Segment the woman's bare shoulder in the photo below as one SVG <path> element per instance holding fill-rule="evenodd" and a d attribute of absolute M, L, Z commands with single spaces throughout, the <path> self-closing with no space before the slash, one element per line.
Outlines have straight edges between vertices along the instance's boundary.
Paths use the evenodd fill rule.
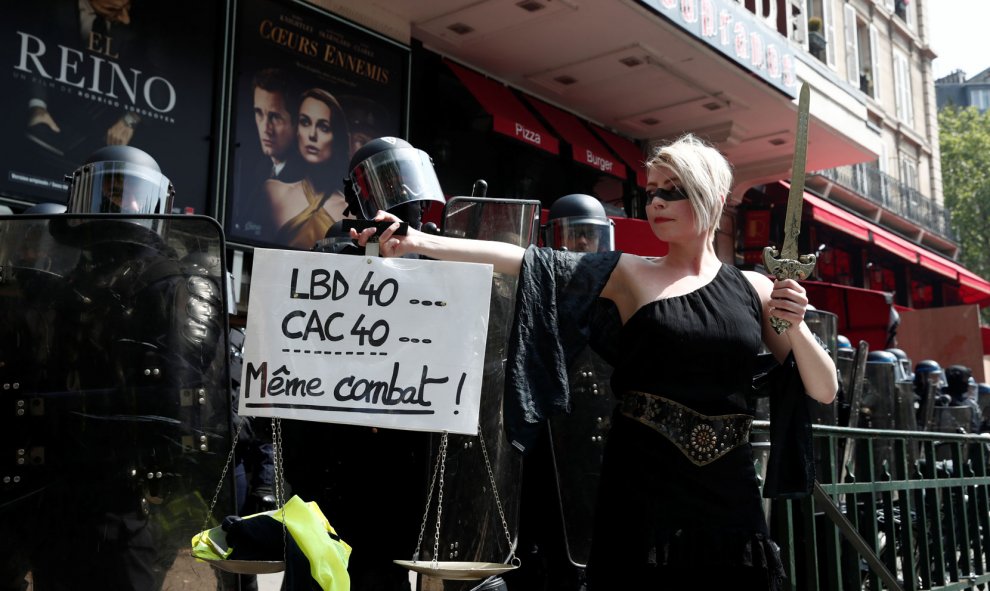
<path fill-rule="evenodd" d="M 771 279 L 765 275 L 752 270 L 743 270 L 742 273 L 761 297 L 761 299 L 767 299 L 773 288 L 773 283 Z"/>

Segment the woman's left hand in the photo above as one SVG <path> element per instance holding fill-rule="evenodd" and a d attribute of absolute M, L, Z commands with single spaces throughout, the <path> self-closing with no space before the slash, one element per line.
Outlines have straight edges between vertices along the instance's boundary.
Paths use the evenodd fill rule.
<path fill-rule="evenodd" d="M 790 323 L 793 328 L 803 321 L 808 305 L 806 290 L 796 281 L 792 279 L 774 280 L 769 307 L 770 315 Z"/>

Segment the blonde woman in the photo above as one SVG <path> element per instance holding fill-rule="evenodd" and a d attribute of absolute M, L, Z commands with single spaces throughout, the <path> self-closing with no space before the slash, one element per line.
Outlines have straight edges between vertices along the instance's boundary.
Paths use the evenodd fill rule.
<path fill-rule="evenodd" d="M 781 590 L 784 575 L 776 545 L 769 539 L 748 433 L 751 419 L 744 398 L 751 388 L 759 350 L 764 343 L 781 363 L 792 354 L 808 397 L 827 404 L 838 391 L 835 365 L 803 321 L 808 302 L 804 288 L 794 280 L 776 280 L 720 262 L 712 241 L 732 180 L 730 165 L 717 150 L 689 134 L 656 150 L 648 162 L 648 220 L 655 236 L 669 244 L 668 255 L 653 260 L 622 253 L 580 254 L 434 236 L 411 231 L 405 237 L 383 232 L 381 250 L 388 257 L 414 252 L 438 259 L 492 263 L 497 271 L 520 275 L 519 302 L 510 347 L 516 343 L 519 355 L 507 367 L 506 422 L 509 437 L 522 449 L 531 441 L 529 426 L 569 404 L 563 362 L 587 336 L 591 305 L 599 296 L 615 303 L 622 324 L 617 338 L 622 354 L 613 360 L 612 390 L 618 399 L 604 453 L 596 521 L 588 574 L 592 589 L 691 589 L 722 581 L 734 589 Z M 788 321 L 792 325 L 780 335 L 770 325 L 771 316 Z"/>

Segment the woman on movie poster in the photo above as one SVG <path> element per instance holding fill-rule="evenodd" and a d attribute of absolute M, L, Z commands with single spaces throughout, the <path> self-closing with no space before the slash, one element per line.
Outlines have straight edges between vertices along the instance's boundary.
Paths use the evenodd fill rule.
<path fill-rule="evenodd" d="M 230 240 L 309 250 L 329 227 L 344 216 L 343 184 L 353 152 L 370 139 L 386 135 L 401 135 L 408 50 L 328 16 L 321 23 L 316 12 L 262 0 L 246 4 L 241 15 L 238 96 L 234 172 L 226 233 Z"/>

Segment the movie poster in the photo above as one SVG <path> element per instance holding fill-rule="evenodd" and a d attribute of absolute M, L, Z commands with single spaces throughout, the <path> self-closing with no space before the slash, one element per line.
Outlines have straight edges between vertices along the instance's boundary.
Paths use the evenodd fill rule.
<path fill-rule="evenodd" d="M 212 144 L 211 140 L 218 39 L 222 39 L 224 2 L 132 0 L 126 3 L 103 0 L 35 0 L 6 3 L 0 26 L 0 66 L 7 83 L 0 98 L 4 142 L 0 143 L 0 194 L 32 202 L 51 201 L 64 203 L 67 199 L 65 178 L 96 150 L 108 144 L 123 144 L 140 148 L 152 156 L 176 189 L 173 212 L 207 213 Z"/>
<path fill-rule="evenodd" d="M 344 182 L 351 154 L 371 138 L 403 135 L 409 58 L 409 49 L 323 13 L 298 4 L 263 0 L 243 1 L 238 19 L 235 64 L 233 175 L 226 206 L 226 235 L 230 241 L 269 246 L 309 250 L 345 212 Z"/>

